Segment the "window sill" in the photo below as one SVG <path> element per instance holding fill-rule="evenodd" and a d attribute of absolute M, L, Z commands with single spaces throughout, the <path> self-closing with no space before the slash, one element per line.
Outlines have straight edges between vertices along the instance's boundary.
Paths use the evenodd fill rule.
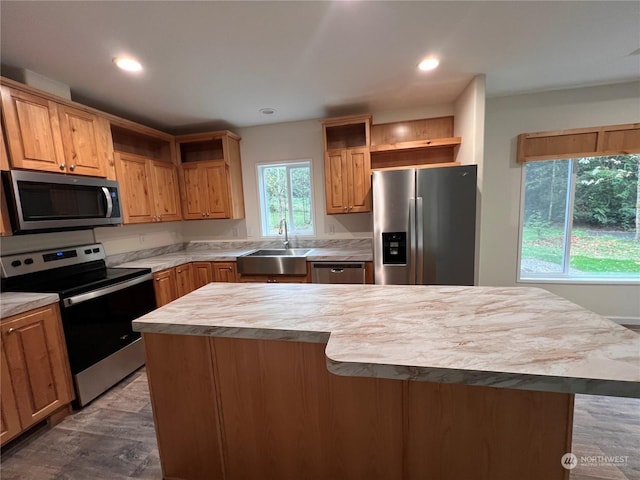
<path fill-rule="evenodd" d="M 608 278 L 583 276 L 585 277 L 542 277 L 535 277 L 521 278 L 516 280 L 516 284 L 563 284 L 586 285 L 640 285 L 640 276 L 628 277 L 614 277 Z"/>

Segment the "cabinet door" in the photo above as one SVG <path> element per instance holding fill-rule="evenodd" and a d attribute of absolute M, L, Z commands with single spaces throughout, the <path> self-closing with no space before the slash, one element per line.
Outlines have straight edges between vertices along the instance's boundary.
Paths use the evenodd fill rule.
<path fill-rule="evenodd" d="M 326 214 L 348 213 L 349 200 L 348 183 L 348 168 L 346 151 L 333 151 L 325 153 L 325 172 Z"/>
<path fill-rule="evenodd" d="M 178 295 L 175 269 L 171 268 L 166 270 L 161 271 L 154 274 L 154 285 L 156 301 L 156 304 L 158 308 L 169 303 L 178 298 Z"/>
<path fill-rule="evenodd" d="M 101 143 L 103 137 L 99 131 L 101 127 L 97 116 L 65 105 L 57 105 L 60 116 L 60 127 L 66 164 L 66 171 L 69 173 L 102 177 L 106 176 L 105 169 L 106 165 L 105 148 Z"/>
<path fill-rule="evenodd" d="M 194 289 L 197 289 L 213 281 L 212 269 L 211 262 L 192 262 L 194 285 Z"/>
<path fill-rule="evenodd" d="M 148 160 L 151 176 L 151 188 L 153 196 L 153 201 L 155 209 L 155 215 L 159 221 L 178 221 L 182 219 L 180 208 L 177 169 L 173 163 Z"/>
<path fill-rule="evenodd" d="M 206 189 L 206 178 L 202 177 L 203 172 L 199 169 L 197 164 L 183 164 L 181 168 L 182 172 L 183 200 L 183 214 L 185 219 L 201 219 L 205 217 L 207 212 L 206 199 L 204 192 Z"/>
<path fill-rule="evenodd" d="M 120 188 L 121 203 L 123 210 L 123 215 L 124 223 L 128 224 L 137 223 L 154 222 L 150 186 L 148 180 L 147 159 L 141 156 L 120 152 L 115 153 L 116 165 L 116 173 Z"/>
<path fill-rule="evenodd" d="M 55 172 L 65 171 L 64 153 L 61 138 L 57 104 L 40 97 L 2 86 L 1 91 L 3 113 L 8 144 L 12 167 Z"/>
<path fill-rule="evenodd" d="M 35 424 L 72 400 L 73 396 L 64 340 L 57 304 L 54 304 L 13 317 L 2 323 L 1 330 L 11 378 L 13 383 L 21 425 L 23 429 Z"/>
<path fill-rule="evenodd" d="M 234 283 L 237 282 L 236 262 L 214 262 L 213 264 L 214 278 L 216 282 L 230 282 Z"/>
<path fill-rule="evenodd" d="M 183 296 L 193 291 L 193 283 L 192 268 L 191 264 L 186 264 L 176 267 L 176 273 L 177 293 L 178 297 Z"/>
<path fill-rule="evenodd" d="M 0 353 L 1 357 L 0 361 L 1 365 L 0 377 L 1 387 L 0 393 L 1 397 L 0 406 L 0 445 L 2 445 L 17 435 L 21 432 L 20 418 L 18 412 L 17 405 L 4 349 L 3 344 Z"/>
<path fill-rule="evenodd" d="M 226 165 L 224 161 L 215 161 L 200 168 L 205 171 L 200 173 L 205 175 L 207 188 L 205 193 L 207 200 L 207 204 L 208 208 L 206 213 L 206 217 L 219 219 L 226 218 L 231 218 L 228 178 Z"/>
<path fill-rule="evenodd" d="M 346 150 L 346 160 L 349 167 L 348 188 L 349 194 L 348 213 L 354 213 L 368 212 L 372 211 L 370 154 L 368 148 Z"/>

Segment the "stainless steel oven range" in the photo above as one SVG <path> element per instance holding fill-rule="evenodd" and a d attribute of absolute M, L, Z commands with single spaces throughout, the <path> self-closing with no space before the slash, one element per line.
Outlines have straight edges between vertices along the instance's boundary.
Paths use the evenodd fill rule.
<path fill-rule="evenodd" d="M 2 256 L 0 262 L 3 291 L 44 292 L 58 293 L 60 299 L 60 307 L 71 370 L 76 391 L 76 406 L 83 406 L 144 364 L 144 352 L 140 334 L 132 330 L 131 321 L 156 308 L 151 269 L 106 268 L 104 247 L 100 244 L 92 244 L 65 248 Z"/>

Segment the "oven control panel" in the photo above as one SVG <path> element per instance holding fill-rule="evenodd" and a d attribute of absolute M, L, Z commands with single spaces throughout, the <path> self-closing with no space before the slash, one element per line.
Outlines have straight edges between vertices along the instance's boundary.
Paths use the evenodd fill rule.
<path fill-rule="evenodd" d="M 55 268 L 83 263 L 98 260 L 104 260 L 106 257 L 102 243 L 88 245 L 74 246 L 57 249 L 46 250 L 9 255 L 0 257 L 0 273 L 2 278 L 7 278 L 25 274 L 38 272 Z"/>

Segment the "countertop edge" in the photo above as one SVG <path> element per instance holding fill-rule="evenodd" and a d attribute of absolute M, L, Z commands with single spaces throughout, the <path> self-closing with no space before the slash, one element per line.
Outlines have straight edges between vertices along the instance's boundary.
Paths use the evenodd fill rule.
<path fill-rule="evenodd" d="M 556 393 L 583 394 L 635 398 L 640 398 L 640 382 L 578 378 L 489 371 L 446 369 L 435 367 L 420 367 L 401 365 L 378 364 L 336 361 L 327 356 L 327 368 L 329 372 L 341 376 L 369 377 L 402 380 L 457 384 Z"/>

